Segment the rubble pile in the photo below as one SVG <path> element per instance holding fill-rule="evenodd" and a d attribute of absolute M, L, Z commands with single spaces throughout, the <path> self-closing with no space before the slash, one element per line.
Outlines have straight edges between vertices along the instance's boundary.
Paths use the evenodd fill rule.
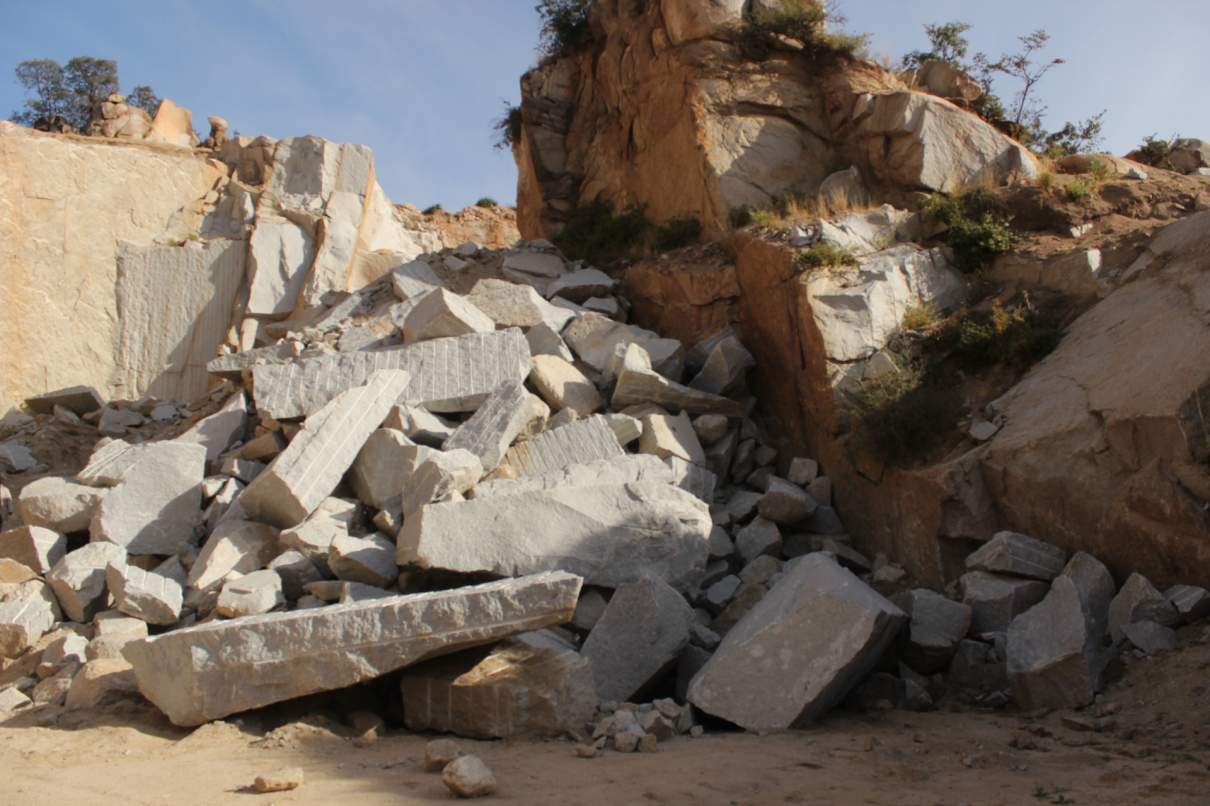
<path fill-rule="evenodd" d="M 548 242 L 487 251 L 471 243 L 404 263 L 376 282 L 273 327 L 273 342 L 212 359 L 213 392 L 202 402 L 105 403 L 93 390 L 74 388 L 28 400 L 30 414 L 7 418 L 20 432 L 67 420 L 102 437 L 74 478 L 44 476 L 3 494 L 0 542 L 0 701 L 7 710 L 36 703 L 88 707 L 138 692 L 179 725 L 190 725 L 399 672 L 405 726 L 478 738 L 574 736 L 580 753 L 650 750 L 715 718 L 757 732 L 802 726 L 845 701 L 860 707 L 934 708 L 944 696 L 988 706 L 1079 707 L 1091 703 L 1123 649 L 1142 655 L 1175 647 L 1174 627 L 1210 614 L 1210 592 L 1185 585 L 1161 593 L 1137 573 L 1120 588 L 1100 561 L 1002 531 L 972 554 L 951 596 L 909 585 L 903 570 L 881 555 L 869 559 L 849 541 L 824 468 L 809 457 L 783 455 L 762 434 L 746 379 L 755 362 L 731 328 L 688 346 L 627 323 L 628 304 L 604 272 L 564 260 Z M 3 445 L 7 471 L 32 476 L 39 463 L 18 439 Z"/>

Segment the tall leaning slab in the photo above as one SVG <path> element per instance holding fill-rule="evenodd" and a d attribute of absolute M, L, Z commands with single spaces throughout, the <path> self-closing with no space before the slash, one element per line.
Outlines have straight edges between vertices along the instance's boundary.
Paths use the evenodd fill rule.
<path fill-rule="evenodd" d="M 408 372 L 389 370 L 373 374 L 365 384 L 341 393 L 308 419 L 287 448 L 242 492 L 238 501 L 249 519 L 288 529 L 302 522 L 332 493 L 372 433 L 383 421 L 409 385 L 411 377 Z"/>
<path fill-rule="evenodd" d="M 133 667 L 140 692 L 179 726 L 194 726 L 233 714 L 313 693 L 344 688 L 438 656 L 489 643 L 520 633 L 570 621 L 583 583 L 578 576 L 556 572 L 444 591 L 402 596 L 204 624 L 128 644 L 123 652 Z"/>
<path fill-rule="evenodd" d="M 404 370 L 413 376 L 413 382 L 398 402 L 414 403 L 434 412 L 454 412 L 473 411 L 496 389 L 504 383 L 524 381 L 530 371 L 531 357 L 527 340 L 518 328 L 501 331 L 438 339 L 398 348 L 361 352 L 330 354 L 289 363 L 256 365 L 253 369 L 254 397 L 258 411 L 282 420 L 309 416 L 340 394 L 364 383 L 375 372 L 385 370 Z"/>
<path fill-rule="evenodd" d="M 907 618 L 903 612 L 825 554 L 817 552 L 794 562 L 771 591 L 730 630 L 716 652 L 690 683 L 688 699 L 696 708 L 752 731 L 782 730 L 809 724 L 834 706 L 873 669 Z"/>

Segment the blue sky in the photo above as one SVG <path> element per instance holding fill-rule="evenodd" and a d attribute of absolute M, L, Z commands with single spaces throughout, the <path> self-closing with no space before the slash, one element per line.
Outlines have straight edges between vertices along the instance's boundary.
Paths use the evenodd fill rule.
<path fill-rule="evenodd" d="M 23 95 L 10 70 L 19 60 L 90 55 L 117 59 L 125 90 L 144 82 L 191 110 L 204 137 L 206 115 L 221 114 L 242 134 L 310 135 L 371 145 L 377 156 L 380 182 L 394 201 L 458 208 L 486 195 L 511 203 L 515 194 L 515 173 L 510 154 L 493 150 L 491 124 L 505 101 L 517 101 L 519 75 L 534 63 L 539 22 L 531 0 L 209 0 L 106 0 L 0 0 L 5 22 L 0 35 L 0 115 L 19 108 Z M 894 57 L 924 44 L 922 23 L 960 19 L 973 23 L 972 46 L 996 55 L 1014 45 L 1015 37 L 1037 27 L 1047 27 L 1053 38 L 1049 53 L 1068 60 L 1039 86 L 1040 97 L 1050 108 L 1050 127 L 1107 109 L 1107 148 L 1124 153 L 1150 133 L 1210 137 L 1210 108 L 1203 84 L 1210 71 L 1210 1 L 1172 0 L 1151 8 L 1132 0 L 989 2 L 985 0 L 842 0 L 851 28 L 872 33 L 872 53 Z"/>

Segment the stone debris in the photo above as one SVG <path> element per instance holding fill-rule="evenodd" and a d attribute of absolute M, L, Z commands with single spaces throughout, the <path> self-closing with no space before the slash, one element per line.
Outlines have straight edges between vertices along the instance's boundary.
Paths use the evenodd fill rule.
<path fill-rule="evenodd" d="M 531 419 L 526 401 L 533 396 L 519 383 L 504 384 L 494 391 L 468 420 L 457 428 L 444 445 L 446 451 L 465 450 L 478 458 L 483 472 L 489 472 L 497 468 L 512 444 Z"/>
<path fill-rule="evenodd" d="M 61 619 L 60 607 L 52 590 L 38 578 L 23 582 L 0 585 L 0 658 L 17 658 L 29 649 Z"/>
<path fill-rule="evenodd" d="M 588 313 L 575 318 L 563 332 L 563 338 L 580 359 L 599 372 L 605 372 L 616 347 L 633 344 L 642 348 L 648 355 L 654 370 L 673 380 L 679 379 L 684 363 L 684 351 L 680 342 L 672 339 L 663 339 L 651 331 L 617 322 L 599 313 Z M 623 408 L 615 402 L 615 409 Z"/>
<path fill-rule="evenodd" d="M 301 768 L 293 767 L 283 769 L 267 774 L 258 776 L 254 779 L 252 790 L 259 794 L 264 794 L 291 791 L 302 786 L 305 780 L 305 774 Z"/>
<path fill-rule="evenodd" d="M 428 772 L 440 772 L 450 763 L 463 755 L 463 751 L 458 743 L 450 739 L 438 739 L 430 741 L 426 744 L 423 762 L 423 768 Z"/>
<path fill-rule="evenodd" d="M 689 383 L 689 387 L 701 391 L 721 395 L 729 394 L 743 387 L 749 370 L 755 366 L 755 359 L 735 335 L 729 335 L 718 341 L 710 352 L 701 370 Z"/>
<path fill-rule="evenodd" d="M 77 415 L 82 416 L 100 409 L 104 406 L 104 401 L 96 389 L 88 386 L 74 386 L 27 398 L 25 402 L 26 407 L 31 411 L 38 414 L 52 414 L 56 407 L 61 407 Z"/>
<path fill-rule="evenodd" d="M 350 467 L 368 438 L 384 420 L 391 407 L 400 399 L 412 378 L 407 372 L 385 371 L 371 376 L 366 384 L 349 390 L 339 395 L 308 419 L 287 448 L 243 491 L 238 500 L 245 513 L 255 519 L 284 528 L 301 524 L 336 487 L 346 470 Z"/>
<path fill-rule="evenodd" d="M 226 582 L 219 593 L 214 610 L 221 616 L 234 619 L 268 613 L 285 605 L 281 578 L 274 570 L 259 570 Z"/>
<path fill-rule="evenodd" d="M 308 358 L 287 364 L 267 364 L 253 367 L 254 398 L 258 411 L 282 420 L 308 416 L 345 391 L 363 385 L 375 371 L 403 370 L 414 380 L 396 402 L 412 403 L 437 413 L 472 411 L 496 388 L 509 381 L 523 381 L 530 371 L 530 356 L 528 344 L 520 330 L 510 329 L 446 339 L 435 339 L 410 346 L 366 352 L 345 353 Z"/>
<path fill-rule="evenodd" d="M 521 735 L 552 738 L 578 734 L 594 716 L 598 701 L 592 670 L 587 659 L 577 652 L 574 646 L 551 631 L 537 631 L 506 640 L 488 650 L 469 650 L 405 670 L 401 683 L 405 723 L 410 730 L 444 732 L 477 739 L 507 738 Z"/>
<path fill-rule="evenodd" d="M 1093 632 L 1076 584 L 1069 576 L 1059 576 L 1052 584 L 1049 592 L 1039 604 L 1012 620 L 1007 633 L 1007 670 L 1015 701 L 1025 709 L 1079 707 L 1090 704 L 1101 685 L 1101 636 Z"/>
<path fill-rule="evenodd" d="M 802 522 L 816 510 L 816 502 L 803 488 L 772 475 L 765 486 L 765 492 L 758 504 L 758 511 L 762 517 L 782 526 L 789 526 Z"/>
<path fill-rule="evenodd" d="M 140 692 L 164 712 L 175 725 L 197 725 L 232 714 L 317 692 L 343 688 L 406 667 L 420 660 L 505 638 L 511 635 L 571 620 L 582 581 L 576 575 L 554 572 L 440 592 L 407 595 L 331 607 L 256 616 L 228 622 L 215 622 L 172 632 L 128 645 L 124 653 L 134 668 Z"/>
<path fill-rule="evenodd" d="M 269 525 L 233 518 L 218 525 L 194 560 L 187 578 L 187 588 L 192 591 L 203 592 L 213 590 L 232 573 L 246 574 L 265 568 L 278 551 L 278 540 L 279 530 Z"/>
<path fill-rule="evenodd" d="M 451 792 L 461 798 L 471 798 L 484 797 L 492 794 L 496 791 L 497 783 L 491 771 L 483 761 L 474 755 L 464 755 L 449 763 L 442 771 L 442 781 Z"/>
<path fill-rule="evenodd" d="M 926 589 L 918 589 L 897 594 L 892 600 L 910 619 L 903 648 L 903 659 L 906 664 L 919 673 L 927 675 L 941 671 L 948 666 L 959 643 L 969 632 L 972 619 L 972 608 L 962 603 L 952 601 L 937 593 Z"/>
<path fill-rule="evenodd" d="M 743 415 L 743 406 L 736 401 L 714 394 L 693 389 L 675 382 L 653 371 L 625 369 L 618 375 L 612 399 L 613 409 L 624 409 L 628 406 L 646 403 L 654 403 L 673 410 L 682 410 L 691 414 L 719 414 L 731 417 Z"/>
<path fill-rule="evenodd" d="M 1116 642 L 1124 637 L 1123 627 L 1137 622 L 1152 621 L 1167 627 L 1175 626 L 1179 623 L 1180 617 L 1175 607 L 1143 575 L 1136 573 L 1130 576 L 1109 605 L 1108 616 L 1108 624 L 1111 637 Z"/>
<path fill-rule="evenodd" d="M 328 556 L 328 567 L 338 579 L 384 588 L 394 584 L 400 573 L 395 561 L 395 545 L 383 535 L 372 535 L 365 538 L 341 536 L 332 541 Z"/>
<path fill-rule="evenodd" d="M 514 445 L 507 453 L 503 463 L 515 477 L 534 476 L 560 470 L 575 464 L 581 464 L 623 456 L 624 452 L 607 420 L 599 415 L 546 431 L 536 437 Z"/>
<path fill-rule="evenodd" d="M 478 280 L 466 298 L 501 328 L 516 327 L 529 328 L 544 325 L 556 333 L 560 332 L 575 315 L 572 311 L 550 304 L 531 287 L 507 281 L 487 278 Z"/>
<path fill-rule="evenodd" d="M 421 407 L 408 405 L 400 405 L 392 409 L 383 425 L 384 429 L 391 429 L 399 431 L 418 444 L 438 449 L 442 448 L 446 439 L 454 432 L 455 426 Z"/>
<path fill-rule="evenodd" d="M 616 587 L 652 574 L 681 589 L 691 584 L 705 566 L 711 522 L 706 506 L 691 495 L 664 483 L 628 483 L 536 491 L 426 506 L 407 519 L 397 541 L 399 565 L 466 573 L 488 573 L 500 576 L 515 576 L 556 569 L 566 570 L 582 576 L 587 584 Z"/>
<path fill-rule="evenodd" d="M 129 463 L 121 473 L 119 482 L 101 498 L 95 509 L 90 526 L 92 541 L 108 541 L 124 548 L 132 554 L 171 555 L 192 540 L 194 526 L 201 512 L 201 487 L 205 474 L 206 450 L 202 445 L 167 440 L 131 448 Z"/>
<path fill-rule="evenodd" d="M 390 277 L 391 285 L 396 297 L 402 301 L 413 300 L 433 290 L 447 287 L 425 260 L 413 260 L 398 267 L 392 271 Z"/>
<path fill-rule="evenodd" d="M 801 726 L 816 720 L 839 701 L 871 671 L 907 619 L 904 613 L 825 555 L 813 554 L 796 561 L 766 596 L 749 611 L 724 638 L 717 651 L 692 680 L 687 697 L 700 710 L 753 731 L 778 730 Z"/>
<path fill-rule="evenodd" d="M 402 430 L 391 427 L 389 415 L 386 427 L 374 431 L 367 439 L 354 461 L 348 476 L 350 485 L 360 501 L 377 509 L 397 508 L 402 492 L 416 470 L 429 454 L 429 449 L 418 449 L 417 444 Z"/>
<path fill-rule="evenodd" d="M 553 411 L 571 410 L 578 419 L 587 418 L 600 410 L 604 405 L 604 400 L 592 382 L 570 362 L 556 355 L 535 355 L 532 360 L 532 369 L 530 379 L 538 393 Z"/>
<path fill-rule="evenodd" d="M 412 344 L 432 339 L 456 337 L 477 333 L 490 333 L 495 331 L 495 324 L 492 319 L 464 298 L 439 287 L 420 296 L 405 320 L 403 330 L 405 343 Z"/>
<path fill-rule="evenodd" d="M 37 526 L 22 526 L 0 533 L 0 558 L 8 559 L 20 564 L 38 574 L 45 574 L 66 555 L 67 539 L 55 531 Z"/>
<path fill-rule="evenodd" d="M 1183 623 L 1188 624 L 1210 617 L 1210 591 L 1200 587 L 1188 585 L 1175 585 L 1164 592 L 1165 597 L 1177 611 Z"/>
<path fill-rule="evenodd" d="M 165 626 L 175 624 L 179 619 L 183 603 L 183 588 L 179 581 L 158 573 L 144 570 L 134 565 L 111 562 L 106 569 L 107 587 L 114 600 L 115 607 L 121 612 L 150 624 Z"/>
<path fill-rule="evenodd" d="M 677 458 L 700 466 L 706 464 L 705 454 L 687 413 L 683 412 L 677 417 L 665 414 L 651 414 L 644 416 L 641 420 L 643 428 L 639 443 L 640 452 L 655 455 L 662 459 Z"/>
<path fill-rule="evenodd" d="M 977 551 L 968 556 L 966 563 L 967 569 L 1049 581 L 1060 575 L 1067 560 L 1065 551 L 1051 545 L 1018 533 L 1004 531 L 996 534 Z"/>
<path fill-rule="evenodd" d="M 111 562 L 126 562 L 126 551 L 120 546 L 105 542 L 93 542 L 66 554 L 46 575 L 46 581 L 53 590 L 64 613 L 70 620 L 86 624 L 92 617 L 105 608 L 108 592 L 106 584 L 106 569 Z"/>
<path fill-rule="evenodd" d="M 104 496 L 106 491 L 58 477 L 44 477 L 28 484 L 22 489 L 17 508 L 25 524 L 29 526 L 46 528 L 64 534 L 88 530 L 93 511 Z"/>
<path fill-rule="evenodd" d="M 1044 581 L 1021 579 L 974 570 L 962 576 L 960 582 L 963 602 L 972 609 L 972 632 L 975 634 L 1005 632 L 1014 618 L 1040 602 L 1047 594 L 1048 586 Z"/>
<path fill-rule="evenodd" d="M 1122 632 L 1125 639 L 1138 650 L 1147 655 L 1172 651 L 1177 648 L 1177 640 L 1176 633 L 1170 628 L 1153 621 L 1137 621 L 1122 626 Z"/>
<path fill-rule="evenodd" d="M 660 579 L 647 578 L 618 588 L 584 643 L 582 654 L 590 663 L 600 698 L 610 701 L 630 701 L 639 697 L 668 670 L 672 668 L 681 652 L 689 642 L 693 611 L 677 591 Z"/>
<path fill-rule="evenodd" d="M 16 474 L 24 473 L 34 468 L 37 463 L 31 451 L 25 446 L 15 443 L 0 444 L 0 471 Z"/>

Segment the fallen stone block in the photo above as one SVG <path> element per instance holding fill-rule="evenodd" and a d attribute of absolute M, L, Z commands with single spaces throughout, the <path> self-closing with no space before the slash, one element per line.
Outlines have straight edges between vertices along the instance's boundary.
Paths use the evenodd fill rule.
<path fill-rule="evenodd" d="M 31 451 L 26 446 L 12 442 L 0 444 L 0 471 L 16 474 L 23 473 L 34 468 L 37 463 Z"/>
<path fill-rule="evenodd" d="M 10 686 L 0 690 L 0 713 L 11 712 L 32 704 L 31 699 L 14 686 Z"/>
<path fill-rule="evenodd" d="M 264 614 L 285 605 L 281 579 L 275 571 L 264 569 L 225 582 L 219 594 L 215 609 L 219 615 L 234 619 Z"/>
<path fill-rule="evenodd" d="M 814 499 L 802 488 L 774 475 L 769 480 L 765 488 L 765 493 L 758 504 L 758 511 L 761 516 L 780 525 L 793 525 L 801 522 L 814 513 L 817 505 Z"/>
<path fill-rule="evenodd" d="M 963 602 L 972 609 L 972 635 L 1005 631 L 1016 617 L 1040 602 L 1046 595 L 1049 588 L 1045 582 L 997 575 L 981 571 L 973 571 L 963 575 L 959 581 Z"/>
<path fill-rule="evenodd" d="M 48 632 L 61 617 L 60 609 L 53 590 L 40 580 L 35 579 L 20 583 L 0 586 L 0 658 L 16 658 L 32 647 Z"/>
<path fill-rule="evenodd" d="M 521 383 L 509 383 L 501 386 L 492 393 L 472 416 L 457 428 L 445 443 L 445 451 L 466 450 L 480 460 L 483 472 L 490 472 L 499 466 L 510 446 L 531 418 L 526 403 L 532 396 Z"/>
<path fill-rule="evenodd" d="M 745 563 L 750 562 L 762 555 L 775 554 L 779 552 L 783 544 L 781 533 L 776 524 L 766 518 L 758 517 L 738 532 L 735 538 L 736 549 Z"/>
<path fill-rule="evenodd" d="M 638 327 L 617 322 L 599 313 L 585 313 L 575 318 L 563 331 L 563 338 L 580 359 L 600 372 L 606 372 L 612 355 L 618 345 L 637 344 L 649 355 L 652 366 L 656 372 L 669 379 L 678 380 L 683 370 L 684 362 L 684 351 L 680 342 L 673 339 L 665 339 L 652 332 Z"/>
<path fill-rule="evenodd" d="M 400 573 L 395 561 L 395 545 L 383 535 L 373 535 L 367 538 L 341 536 L 334 540 L 329 549 L 328 566 L 338 579 L 360 583 L 386 589 L 394 584 Z"/>
<path fill-rule="evenodd" d="M 437 276 L 428 263 L 422 260 L 414 260 L 395 269 L 391 272 L 391 284 L 395 296 L 402 301 L 413 300 L 433 290 L 446 288 L 445 283 Z"/>
<path fill-rule="evenodd" d="M 643 428 L 640 420 L 634 417 L 618 413 L 611 413 L 604 415 L 606 421 L 614 433 L 620 445 L 624 447 L 641 438 Z"/>
<path fill-rule="evenodd" d="M 678 457 L 669 457 L 664 461 L 673 473 L 673 483 L 708 504 L 713 502 L 718 479 L 711 471 L 700 465 L 688 462 Z"/>
<path fill-rule="evenodd" d="M 1061 573 L 1067 560 L 1066 552 L 1059 548 L 1019 533 L 1001 531 L 966 559 L 966 569 L 1051 581 Z"/>
<path fill-rule="evenodd" d="M 417 444 L 439 449 L 454 431 L 456 426 L 452 425 L 436 415 L 418 406 L 401 405 L 393 408 L 384 423 L 384 428 L 401 431 Z"/>
<path fill-rule="evenodd" d="M 604 406 L 604 400 L 593 383 L 570 362 L 553 355 L 535 355 L 532 360 L 532 368 L 530 379 L 540 395 L 553 411 L 571 410 L 579 420 L 591 416 Z"/>
<path fill-rule="evenodd" d="M 729 420 L 725 416 L 714 414 L 704 414 L 693 419 L 693 427 L 703 445 L 711 445 L 722 439 L 726 434 L 729 428 Z"/>
<path fill-rule="evenodd" d="M 1173 651 L 1177 648 L 1177 637 L 1175 632 L 1170 628 L 1152 621 L 1140 621 L 1123 625 L 1122 630 L 1125 639 L 1138 650 L 1148 655 Z"/>
<path fill-rule="evenodd" d="M 757 363 L 752 355 L 734 335 L 729 335 L 718 342 L 710 352 L 702 369 L 689 383 L 690 388 L 719 395 L 725 395 L 743 389 L 748 371 Z"/>
<path fill-rule="evenodd" d="M 653 403 L 671 410 L 680 410 L 693 414 L 719 414 L 731 417 L 743 416 L 742 404 L 727 398 L 693 389 L 675 382 L 655 372 L 624 369 L 618 376 L 611 404 L 615 410 L 645 403 Z"/>
<path fill-rule="evenodd" d="M 107 586 L 119 611 L 150 624 L 166 626 L 174 624 L 178 621 L 183 603 L 183 589 L 179 581 L 124 563 L 109 563 L 106 572 Z"/>
<path fill-rule="evenodd" d="M 28 398 L 24 401 L 29 410 L 37 414 L 53 414 L 55 407 L 61 407 L 81 416 L 100 409 L 105 405 L 97 390 L 88 386 L 73 386 Z"/>
<path fill-rule="evenodd" d="M 815 553 L 793 563 L 770 592 L 727 633 L 717 651 L 693 679 L 688 691 L 689 702 L 703 711 L 753 731 L 781 730 L 810 724 L 832 708 L 875 667 L 907 618 L 899 609 L 825 555 Z"/>
<path fill-rule="evenodd" d="M 302 786 L 305 781 L 305 774 L 303 769 L 296 767 L 291 767 L 255 777 L 252 788 L 255 793 L 262 794 L 291 791 Z"/>
<path fill-rule="evenodd" d="M 558 357 L 570 363 L 574 361 L 574 356 L 563 340 L 558 330 L 546 324 L 540 324 L 529 329 L 526 333 L 526 337 L 530 350 L 532 356 L 547 355 Z"/>
<path fill-rule="evenodd" d="M 1103 668 L 1100 637 L 1094 634 L 1076 583 L 1068 576 L 1059 576 L 1054 580 L 1047 595 L 1039 604 L 1013 619 L 1008 629 L 1006 643 L 1007 671 L 1015 702 L 1024 709 L 1057 708 L 1079 708 L 1091 703 L 1100 687 Z"/>
<path fill-rule="evenodd" d="M 495 331 L 495 323 L 483 312 L 465 298 L 441 288 L 428 292 L 418 299 L 405 320 L 403 331 L 405 343 L 412 344 L 433 339 L 457 337 L 475 333 L 489 333 Z"/>
<path fill-rule="evenodd" d="M 121 473 L 119 482 L 102 498 L 94 510 L 90 527 L 91 540 L 112 542 L 134 554 L 171 555 L 193 539 L 193 530 L 201 515 L 201 486 L 205 476 L 206 449 L 202 445 L 173 441 L 142 444 L 128 451 L 131 461 Z"/>
<path fill-rule="evenodd" d="M 528 475 L 518 479 L 496 479 L 483 481 L 474 487 L 474 499 L 480 499 L 495 496 L 564 488 L 593 486 L 641 482 L 676 483 L 674 472 L 664 463 L 652 456 L 624 454 L 613 458 L 577 464 L 535 475 Z"/>
<path fill-rule="evenodd" d="M 75 483 L 68 479 L 56 477 L 46 477 L 30 483 L 22 489 L 17 507 L 25 524 L 29 526 L 41 527 L 65 534 L 87 530 L 96 506 L 105 495 L 105 491 L 89 486 Z"/>
<path fill-rule="evenodd" d="M 417 470 L 409 481 L 401 501 L 401 512 L 406 516 L 433 502 L 450 500 L 461 496 L 469 491 L 483 475 L 484 467 L 478 456 L 467 450 L 456 449 L 448 451 L 433 451 Z"/>
<path fill-rule="evenodd" d="M 112 543 L 93 542 L 64 555 L 46 576 L 46 580 L 54 592 L 65 615 L 72 621 L 87 623 L 92 617 L 105 608 L 107 595 L 106 578 L 106 569 L 110 562 L 126 563 L 127 554 L 123 548 Z"/>
<path fill-rule="evenodd" d="M 238 501 L 249 518 L 285 528 L 300 524 L 330 495 L 353 462 L 369 437 L 378 427 L 409 384 L 410 376 L 402 371 L 386 371 L 373 374 L 366 384 L 342 393 L 308 419 L 287 448 L 241 494 Z"/>
<path fill-rule="evenodd" d="M 595 714 L 598 701 L 591 665 L 570 643 L 549 631 L 539 631 L 513 637 L 489 649 L 470 650 L 413 667 L 404 672 L 401 683 L 405 723 L 409 730 L 451 733 L 469 738 L 488 739 L 526 736 L 555 738 L 579 734 Z"/>
<path fill-rule="evenodd" d="M 496 780 L 489 767 L 479 758 L 473 755 L 465 755 L 454 760 L 442 770 L 442 782 L 451 792 L 460 798 L 470 798 L 485 797 L 494 793 L 497 787 Z"/>
<path fill-rule="evenodd" d="M 530 356 L 528 344 L 520 330 L 511 329 L 447 339 L 436 339 L 413 345 L 376 351 L 331 354 L 280 365 L 261 365 L 253 368 L 254 396 L 258 410 L 282 421 L 310 415 L 347 390 L 363 385 L 375 371 L 400 370 L 410 373 L 413 380 L 396 403 L 410 403 L 438 413 L 472 411 L 496 388 L 509 381 L 523 382 L 530 372 Z"/>
<path fill-rule="evenodd" d="M 509 450 L 503 463 L 516 476 L 523 477 L 556 471 L 574 464 L 583 464 L 625 455 L 606 419 L 598 415 L 557 428 L 545 431 L 534 438 L 517 444 Z"/>
<path fill-rule="evenodd" d="M 918 589 L 897 594 L 891 601 L 909 616 L 910 622 L 906 632 L 902 653 L 903 661 L 910 667 L 921 674 L 930 675 L 943 670 L 948 666 L 958 645 L 969 632 L 972 616 L 971 608 L 963 603 L 952 601 L 937 593 L 926 589 Z"/>
<path fill-rule="evenodd" d="M 573 614 L 582 580 L 572 574 L 550 573 L 445 591 L 385 598 L 367 602 L 251 617 L 232 622 L 215 622 L 172 632 L 127 646 L 125 655 L 134 667 L 140 691 L 177 725 L 190 726 L 315 692 L 345 688 L 434 657 L 493 642 L 518 633 L 567 622 Z"/>
<path fill-rule="evenodd" d="M 196 591 L 208 591 L 216 587 L 232 572 L 246 574 L 265 568 L 278 552 L 278 530 L 271 526 L 240 519 L 234 519 L 221 523 L 211 535 L 200 551 L 191 568 L 187 580 L 187 588 Z"/>
<path fill-rule="evenodd" d="M 711 522 L 706 505 L 678 488 L 656 483 L 630 483 L 547 490 L 429 505 L 406 520 L 397 540 L 398 564 L 466 573 L 489 573 L 505 577 L 557 569 L 579 574 L 589 584 L 615 588 L 651 574 L 682 590 L 692 586 L 705 567 Z"/>
<path fill-rule="evenodd" d="M 205 447 L 207 463 L 214 463 L 233 444 L 244 437 L 248 424 L 247 398 L 242 390 L 230 396 L 219 410 L 197 422 L 193 427 L 177 438 L 177 442 L 196 444 Z"/>
<path fill-rule="evenodd" d="M 548 298 L 560 297 L 575 303 L 582 304 L 591 298 L 604 296 L 611 293 L 618 282 L 598 269 L 589 268 L 571 272 L 557 278 L 547 285 L 545 293 Z"/>
<path fill-rule="evenodd" d="M 1180 617 L 1175 608 L 1142 574 L 1134 573 L 1127 580 L 1110 603 L 1108 614 L 1108 624 L 1111 637 L 1116 642 L 1124 638 L 1123 627 L 1128 624 L 1144 621 L 1153 621 L 1161 625 L 1169 627 L 1179 624 Z"/>
<path fill-rule="evenodd" d="M 654 683 L 673 666 L 690 639 L 690 627 L 694 620 L 693 611 L 679 593 L 662 580 L 647 578 L 618 588 L 585 642 L 580 654 L 590 662 L 598 693 L 603 700 L 617 702 L 640 701 Z"/>
<path fill-rule="evenodd" d="M 135 446 L 120 439 L 102 439 L 95 447 L 86 465 L 76 476 L 78 483 L 98 487 L 113 487 L 120 483 L 125 473 L 139 460 L 140 452 Z"/>
<path fill-rule="evenodd" d="M 1200 587 L 1188 585 L 1175 585 L 1164 592 L 1164 596 L 1173 606 L 1181 618 L 1182 623 L 1189 624 L 1210 616 L 1210 591 Z"/>
<path fill-rule="evenodd" d="M 551 304 L 544 299 L 530 286 L 491 278 L 478 281 L 467 296 L 468 300 L 491 319 L 499 327 L 518 327 L 527 328 L 545 325 L 558 332 L 576 315 L 572 312 Z"/>
<path fill-rule="evenodd" d="M 664 414 L 651 414 L 644 416 L 641 420 L 643 428 L 639 443 L 639 451 L 657 456 L 662 459 L 673 457 L 702 466 L 706 465 L 706 457 L 687 413 L 683 412 L 675 417 Z"/>
<path fill-rule="evenodd" d="M 385 509 L 398 504 L 405 486 L 417 468 L 428 454 L 429 449 L 417 450 L 417 445 L 402 431 L 389 428 L 376 429 L 366 440 L 353 463 L 348 476 L 350 485 L 360 501 L 376 509 Z"/>
<path fill-rule="evenodd" d="M 38 574 L 45 574 L 65 556 L 67 543 L 63 535 L 51 530 L 37 526 L 22 526 L 0 533 L 0 558 L 10 559 L 32 570 Z"/>

